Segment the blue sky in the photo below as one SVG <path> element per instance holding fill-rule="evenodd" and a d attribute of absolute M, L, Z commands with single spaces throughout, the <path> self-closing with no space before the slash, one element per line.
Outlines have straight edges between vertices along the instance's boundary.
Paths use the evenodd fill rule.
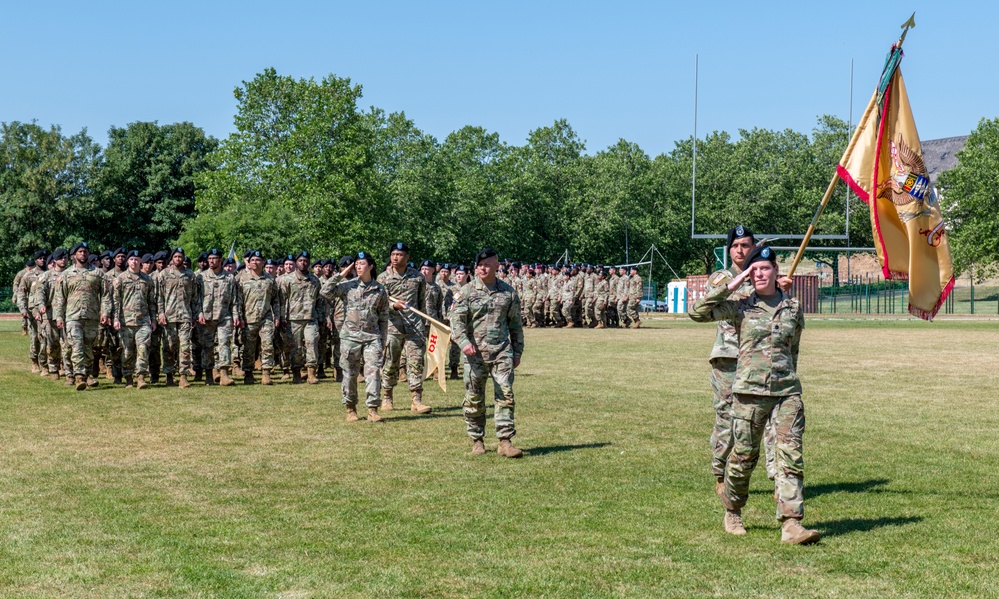
<path fill-rule="evenodd" d="M 850 59 L 854 61 L 853 121 L 858 119 L 871 94 L 889 46 L 913 9 L 917 24 L 907 37 L 902 68 L 922 139 L 968 134 L 982 117 L 999 117 L 999 82 L 995 76 L 999 3 L 989 2 L 606 2 L 255 2 L 8 2 L 4 9 L 4 32 L 0 39 L 4 93 L 0 95 L 0 120 L 60 124 L 68 134 L 85 127 L 102 144 L 109 127 L 139 120 L 190 121 L 221 139 L 231 133 L 235 104 L 232 89 L 271 65 L 281 74 L 319 79 L 331 72 L 363 85 L 362 105 L 404 112 L 422 129 L 440 139 L 464 125 L 477 125 L 499 133 L 504 142 L 521 145 L 530 130 L 566 117 L 593 154 L 624 138 L 654 155 L 667 151 L 693 131 L 694 57 L 699 56 L 698 133 L 756 127 L 810 132 L 820 114 L 850 115 Z"/>

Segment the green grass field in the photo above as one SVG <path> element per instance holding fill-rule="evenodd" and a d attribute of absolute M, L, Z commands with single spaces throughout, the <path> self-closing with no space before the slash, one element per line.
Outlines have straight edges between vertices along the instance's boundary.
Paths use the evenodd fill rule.
<path fill-rule="evenodd" d="M 384 424 L 344 423 L 338 385 L 214 388 L 127 390 L 106 386 L 82 394 L 29 373 L 26 346 L 15 321 L 0 324 L 0 595 L 98 597 L 625 597 L 698 596 L 782 597 L 999 596 L 998 478 L 992 468 L 998 461 L 999 322 L 808 321 L 800 365 L 805 393 L 806 523 L 825 535 L 818 546 L 781 546 L 771 489 L 760 467 L 744 517 L 750 534 L 740 538 L 725 535 L 709 469 L 708 437 L 713 419 L 705 359 L 714 336 L 714 326 L 662 319 L 641 330 L 528 330 L 525 356 L 515 384 L 521 461 L 499 458 L 489 437 L 487 456 L 471 457 L 460 411 L 461 388 L 427 389 L 435 413 L 426 418 L 395 410 Z"/>

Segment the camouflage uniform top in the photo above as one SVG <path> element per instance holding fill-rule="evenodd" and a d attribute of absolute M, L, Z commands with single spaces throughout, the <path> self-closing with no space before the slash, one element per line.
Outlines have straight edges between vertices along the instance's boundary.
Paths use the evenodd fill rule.
<path fill-rule="evenodd" d="M 163 315 L 168 323 L 191 323 L 201 312 L 201 300 L 195 274 L 189 269 L 178 269 L 172 265 L 166 268 L 160 273 L 157 294 L 157 306 L 158 316 Z"/>
<path fill-rule="evenodd" d="M 617 286 L 615 292 L 618 301 L 628 299 L 629 295 L 628 291 L 630 287 L 630 275 L 620 275 L 618 279 Z"/>
<path fill-rule="evenodd" d="M 460 288 L 453 279 L 446 282 L 442 280 L 438 282 L 443 294 L 442 301 L 442 315 L 444 319 L 448 318 L 451 310 L 454 299 L 454 295 Z"/>
<path fill-rule="evenodd" d="M 591 298 L 593 297 L 596 280 L 596 276 L 592 274 L 583 274 L 582 288 L 583 298 Z"/>
<path fill-rule="evenodd" d="M 762 298 L 755 292 L 743 299 L 727 300 L 731 293 L 725 285 L 713 290 L 695 303 L 687 314 L 697 322 L 728 320 L 733 321 L 739 334 L 739 355 L 734 384 L 731 390 L 735 393 L 769 396 L 784 396 L 801 393 L 801 384 L 796 372 L 801 333 L 804 327 L 804 318 L 799 302 L 780 291 L 770 298 Z"/>
<path fill-rule="evenodd" d="M 739 344 L 738 333 L 733 322 L 726 320 L 718 321 L 716 340 L 709 356 L 709 361 L 718 358 L 724 358 L 737 359 L 739 352 Z M 717 271 L 709 276 L 706 285 L 705 294 L 710 293 L 721 287 L 727 287 L 728 283 L 742 271 L 733 265 L 726 269 Z M 738 300 L 749 296 L 754 290 L 751 280 L 747 278 L 740 287 L 727 298 L 733 300 Z"/>
<path fill-rule="evenodd" d="M 474 345 L 483 359 L 492 362 L 511 354 L 514 359 L 519 358 L 524 350 L 524 336 L 521 318 L 520 298 L 510 285 L 498 279 L 492 287 L 487 286 L 479 277 L 476 277 L 462 288 L 455 297 L 455 305 L 450 317 L 452 337 L 458 347 L 462 348 L 470 343 Z"/>
<path fill-rule="evenodd" d="M 403 274 L 399 274 L 393 267 L 377 275 L 377 282 L 385 287 L 387 293 L 390 297 L 403 302 L 422 311 L 427 313 L 427 288 L 425 279 L 421 273 L 412 268 L 407 268 Z M 390 320 L 390 333 L 404 334 L 417 332 L 422 333 L 422 319 L 407 318 L 404 312 L 393 309 L 390 304 L 389 316 Z"/>
<path fill-rule="evenodd" d="M 548 287 L 548 298 L 551 300 L 560 300 L 562 292 L 562 288 L 564 276 L 558 273 L 550 279 Z"/>
<path fill-rule="evenodd" d="M 522 290 L 519 292 L 523 302 L 524 303 L 529 305 L 535 303 L 537 296 L 539 283 L 537 277 L 526 276 L 522 278 Z"/>
<path fill-rule="evenodd" d="M 318 279 L 311 273 L 303 274 L 298 271 L 280 276 L 277 281 L 281 296 L 284 321 L 317 321 L 320 283 Z"/>
<path fill-rule="evenodd" d="M 25 309 L 20 302 L 18 291 L 20 288 L 20 281 L 30 270 L 34 269 L 34 265 L 21 269 L 15 276 L 12 287 L 13 300 L 19 311 Z"/>
<path fill-rule="evenodd" d="M 323 283 L 321 294 L 330 303 L 344 306 L 343 324 L 340 332 L 341 338 L 351 341 L 364 342 L 380 339 L 384 342 L 388 331 L 389 315 L 389 299 L 384 287 L 374 280 L 366 284 L 358 277 L 346 280 L 338 273 Z"/>
<path fill-rule="evenodd" d="M 609 297 L 609 283 L 607 279 L 598 279 L 594 285 L 593 297 L 600 300 L 607 301 Z"/>
<path fill-rule="evenodd" d="M 33 317 L 38 307 L 32 293 L 39 278 L 45 271 L 36 267 L 30 270 L 21 277 L 18 287 L 14 290 L 17 297 L 16 304 Z"/>
<path fill-rule="evenodd" d="M 239 298 L 237 303 L 242 310 L 241 319 L 247 323 L 254 324 L 271 319 L 279 319 L 281 314 L 281 306 L 280 295 L 275 279 L 266 273 L 262 273 L 258 278 L 248 269 L 243 272 L 250 273 L 237 278 L 237 294 Z"/>
<path fill-rule="evenodd" d="M 437 283 L 431 282 L 426 284 L 426 304 L 427 308 L 426 313 L 432 317 L 439 320 L 443 318 L 443 304 L 444 294 L 442 289 Z"/>
<path fill-rule="evenodd" d="M 149 325 L 156 320 L 156 288 L 155 284 L 150 276 L 141 272 L 136 274 L 126 271 L 115 278 L 113 285 L 114 320 L 118 321 L 123 326 L 138 326 Z"/>
<path fill-rule="evenodd" d="M 89 265 L 80 268 L 74 264 L 63 271 L 58 281 L 58 285 L 53 304 L 55 319 L 65 321 L 98 320 L 102 317 L 110 316 L 111 308 L 110 291 L 106 286 L 102 271 Z"/>
<path fill-rule="evenodd" d="M 608 277 L 609 299 L 611 301 L 617 301 L 617 292 L 618 284 L 620 277 L 616 273 Z"/>
<path fill-rule="evenodd" d="M 222 269 L 217 273 L 210 269 L 206 269 L 196 275 L 198 290 L 201 297 L 200 309 L 197 313 L 207 321 L 227 321 L 240 314 L 239 302 L 235 279 L 233 275 Z"/>
<path fill-rule="evenodd" d="M 629 276 L 627 291 L 627 295 L 629 299 L 637 300 L 641 300 L 644 291 L 643 288 L 643 281 L 640 275 Z"/>
<path fill-rule="evenodd" d="M 57 287 L 63 271 L 53 267 L 43 273 L 39 278 L 35 286 L 35 291 L 32 293 L 35 295 L 34 302 L 38 308 L 45 307 L 46 311 L 42 318 L 46 320 L 52 320 L 55 318 L 54 313 L 54 300 Z"/>
<path fill-rule="evenodd" d="M 568 303 L 574 300 L 577 296 L 578 286 L 578 280 L 574 277 L 570 277 L 563 280 L 560 294 L 563 303 Z"/>

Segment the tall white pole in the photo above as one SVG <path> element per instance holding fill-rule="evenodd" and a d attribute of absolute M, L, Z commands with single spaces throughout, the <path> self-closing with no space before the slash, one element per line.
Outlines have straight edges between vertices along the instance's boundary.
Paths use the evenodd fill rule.
<path fill-rule="evenodd" d="M 846 184 L 846 225 L 847 247 L 847 280 L 850 280 L 851 270 L 850 264 L 851 258 L 851 254 L 849 250 L 851 246 L 850 235 L 850 187 Z M 851 58 L 850 79 L 850 97 L 849 106 L 848 143 L 852 136 L 853 90 L 854 60 Z"/>
<path fill-rule="evenodd" d="M 698 55 L 695 53 L 695 70 L 694 93 L 694 110 L 693 133 L 692 156 L 692 188 L 691 211 L 691 233 L 692 239 L 695 232 L 695 205 L 696 183 L 696 160 L 697 130 L 698 76 Z"/>

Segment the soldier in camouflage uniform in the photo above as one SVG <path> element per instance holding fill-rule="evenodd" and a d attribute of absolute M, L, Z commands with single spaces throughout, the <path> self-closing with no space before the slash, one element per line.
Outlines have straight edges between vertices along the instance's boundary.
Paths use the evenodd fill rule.
<path fill-rule="evenodd" d="M 32 366 L 32 373 L 39 374 L 43 371 L 40 365 L 44 361 L 43 350 L 41 345 L 40 322 L 35 316 L 39 307 L 32 296 L 32 290 L 40 276 L 45 272 L 47 259 L 49 255 L 48 250 L 40 249 L 33 256 L 34 267 L 26 272 L 21 278 L 15 292 L 16 296 L 15 303 L 20 307 L 22 316 L 27 321 L 29 341 L 29 356 Z"/>
<path fill-rule="evenodd" d="M 606 272 L 601 269 L 597 273 L 597 279 L 594 285 L 593 298 L 593 319 L 595 323 L 594 328 L 605 328 L 606 310 L 610 299 L 609 284 Z"/>
<path fill-rule="evenodd" d="M 195 313 L 195 319 L 192 323 L 191 339 L 192 367 L 194 375 L 193 381 L 197 382 L 211 378 L 214 382 L 217 374 L 210 369 L 206 374 L 204 370 L 204 354 L 202 344 L 202 328 L 197 320 L 198 315 L 200 308 Z M 208 253 L 203 251 L 199 254 L 195 260 L 196 268 L 192 269 L 197 283 L 201 275 L 208 270 Z"/>
<path fill-rule="evenodd" d="M 575 309 L 577 301 L 578 283 L 577 278 L 574 277 L 571 270 L 567 270 L 563 276 L 563 281 L 561 289 L 561 312 L 562 318 L 566 324 L 566 328 L 573 328 L 577 326 L 574 320 L 575 316 Z"/>
<path fill-rule="evenodd" d="M 84 375 L 91 372 L 94 359 L 93 347 L 101 325 L 109 322 L 111 299 L 102 272 L 89 264 L 89 249 L 86 243 L 80 241 L 69 250 L 74 263 L 60 276 L 53 304 L 57 328 L 65 331 L 67 343 L 71 346 L 71 355 L 76 389 L 80 391 L 99 385 L 95 377 L 88 378 Z"/>
<path fill-rule="evenodd" d="M 594 312 L 595 297 L 594 293 L 597 276 L 592 265 L 587 264 L 582 275 L 582 292 L 581 319 L 583 323 L 591 328 L 596 327 L 596 322 Z"/>
<path fill-rule="evenodd" d="M 201 301 L 197 319 L 202 351 L 202 369 L 206 374 L 205 379 L 206 385 L 215 385 L 213 372 L 216 368 L 219 372 L 219 385 L 224 386 L 231 386 L 235 384 L 229 373 L 232 365 L 231 344 L 234 327 L 240 327 L 238 296 L 233 275 L 222 269 L 222 252 L 217 248 L 211 248 L 207 257 L 208 268 L 196 275 L 196 283 Z"/>
<path fill-rule="evenodd" d="M 318 379 L 323 379 L 327 378 L 325 371 L 325 361 L 330 342 L 330 332 L 333 327 L 330 307 L 328 303 L 321 294 L 317 301 L 317 329 L 318 333 L 317 342 L 317 371 L 316 375 Z M 311 266 L 313 274 L 319 282 L 321 288 L 322 284 L 325 280 L 324 271 L 325 260 L 315 260 Z"/>
<path fill-rule="evenodd" d="M 440 286 L 434 281 L 435 269 L 435 263 L 429 260 L 425 260 L 421 263 L 420 272 L 426 281 L 426 314 L 440 321 L 443 317 L 443 309 L 444 293 Z"/>
<path fill-rule="evenodd" d="M 243 370 L 244 385 L 254 384 L 253 363 L 258 352 L 258 344 L 262 373 L 262 385 L 272 385 L 271 373 L 275 365 L 275 328 L 280 326 L 280 317 L 282 311 L 277 283 L 274 278 L 264 272 L 264 262 L 260 250 L 251 250 L 247 259 L 247 270 L 238 277 L 237 289 L 238 299 L 236 303 L 242 311 L 241 320 L 244 327 Z"/>
<path fill-rule="evenodd" d="M 192 364 L 192 324 L 201 312 L 201 300 L 195 274 L 185 266 L 185 258 L 184 249 L 177 247 L 171 255 L 171 265 L 160 274 L 157 302 L 157 312 L 159 324 L 164 328 L 163 339 L 164 345 L 163 368 L 167 386 L 172 386 L 174 382 L 173 373 L 179 369 L 179 387 L 186 388 L 191 387 L 187 377 L 191 374 Z"/>
<path fill-rule="evenodd" d="M 526 328 L 536 328 L 535 314 L 533 308 L 538 296 L 538 279 L 533 269 L 525 265 L 522 268 L 522 282 L 521 286 L 522 290 L 520 297 L 522 302 L 522 322 L 526 323 Z"/>
<path fill-rule="evenodd" d="M 805 423 L 800 381 L 796 372 L 801 334 L 804 327 L 803 311 L 797 301 L 784 293 L 777 285 L 778 273 L 775 253 L 768 246 L 756 247 L 745 260 L 745 269 L 726 285 L 717 287 L 694 304 L 688 314 L 697 322 L 729 320 L 735 324 L 739 341 L 739 354 L 733 387 L 733 448 L 727 460 L 721 499 L 726 509 L 724 524 L 726 532 L 738 535 L 747 534 L 741 522 L 741 510 L 748 500 L 750 477 L 759 457 L 761 440 L 768 419 L 775 420 L 777 444 L 777 471 L 776 475 L 777 517 L 782 527 L 781 542 L 793 544 L 813 543 L 819 540 L 819 531 L 805 529 L 799 524 L 804 515 L 802 439 Z M 736 300 L 726 299 L 750 279 L 755 290 L 747 297 Z"/>
<path fill-rule="evenodd" d="M 137 377 L 137 386 L 140 390 L 149 386 L 145 379 L 148 372 L 148 353 L 151 341 L 152 330 L 156 327 L 156 286 L 150 276 L 141 272 L 141 259 L 138 250 L 131 250 L 126 255 L 127 270 L 115 279 L 113 285 L 114 308 L 113 327 L 119 333 L 122 344 L 122 372 L 127 388 L 133 388 L 133 372 Z"/>
<path fill-rule="evenodd" d="M 548 300 L 548 290 L 550 278 L 546 268 L 542 265 L 535 265 L 536 291 L 535 301 L 531 307 L 533 314 L 533 321 L 536 327 L 542 327 L 546 326 L 546 321 L 547 311 L 546 304 Z"/>
<path fill-rule="evenodd" d="M 619 325 L 624 328 L 628 328 L 631 322 L 629 315 L 629 300 L 630 278 L 625 267 L 619 268 L 619 276 L 615 293 L 617 300 L 617 310 Z"/>
<path fill-rule="evenodd" d="M 562 289 L 566 277 L 564 276 L 555 269 L 553 269 L 553 273 L 550 282 L 548 292 L 548 317 L 549 321 L 553 327 L 565 326 L 562 314 Z"/>
<path fill-rule="evenodd" d="M 59 279 L 67 263 L 68 254 L 65 249 L 59 248 L 51 256 L 51 266 L 38 279 L 34 287 L 34 304 L 38 306 L 40 329 L 44 341 L 45 357 L 43 373 L 47 374 L 53 381 L 59 381 L 59 371 L 62 370 L 72 382 L 72 372 L 68 364 L 68 347 L 63 341 L 63 331 L 57 328 L 54 321 L 53 302 Z"/>
<path fill-rule="evenodd" d="M 486 247 L 476 257 L 476 277 L 459 291 L 451 315 L 452 336 L 456 339 L 467 361 L 465 394 L 463 408 L 468 433 L 473 442 L 472 455 L 485 454 L 484 438 L 486 418 L 485 387 L 489 377 L 493 379 L 496 392 L 494 418 L 499 442 L 498 455 L 513 458 L 520 458 L 524 453 L 511 442 L 516 432 L 514 418 L 515 402 L 513 388 L 515 368 L 519 366 L 524 347 L 520 300 L 513 288 L 496 277 L 498 262 L 496 251 Z"/>
<path fill-rule="evenodd" d="M 278 285 L 281 292 L 284 326 L 290 331 L 291 359 L 291 369 L 294 384 L 302 383 L 301 370 L 304 365 L 307 369 L 309 384 L 318 384 L 317 372 L 318 358 L 318 311 L 320 284 L 318 279 L 309 272 L 310 256 L 308 251 L 304 250 L 295 257 L 295 271 L 284 275 L 278 279 Z"/>
<path fill-rule="evenodd" d="M 24 275 L 28 273 L 31 269 L 35 268 L 35 264 L 33 260 L 27 260 L 24 268 L 16 273 L 12 286 L 12 300 L 18 310 L 22 315 L 22 336 L 27 336 L 29 324 L 28 319 L 24 314 L 24 308 L 21 304 L 18 297 L 18 290 L 20 286 L 20 282 Z"/>
<path fill-rule="evenodd" d="M 446 307 L 444 314 L 445 318 L 449 319 L 454 303 L 454 298 L 464 283 L 467 283 L 468 277 L 467 266 L 454 264 L 456 265 L 445 265 L 450 267 L 453 278 L 446 280 L 447 286 L 447 294 L 445 299 Z M 449 378 L 456 379 L 462 378 L 460 371 L 463 367 L 463 363 L 460 349 L 452 338 L 449 344 L 448 362 L 450 371 Z"/>
<path fill-rule="evenodd" d="M 378 412 L 382 402 L 380 392 L 381 380 L 380 373 L 385 357 L 385 346 L 389 324 L 389 301 L 387 292 L 372 276 L 377 263 L 369 253 L 362 251 L 338 273 L 323 283 L 321 294 L 331 305 L 344 307 L 343 323 L 340 330 L 343 403 L 347 412 L 346 421 L 351 422 L 358 420 L 356 408 L 358 402 L 357 381 L 363 361 L 363 373 L 366 389 L 366 404 L 369 422 L 381 422 L 382 418 Z M 348 279 L 351 275 L 356 273 L 356 277 Z"/>
<path fill-rule="evenodd" d="M 123 384 L 122 359 L 122 346 L 119 333 L 115 330 L 109 317 L 109 322 L 102 329 L 100 344 L 104 351 L 105 376 L 115 384 Z M 127 248 L 119 247 L 110 253 L 112 265 L 105 273 L 105 282 L 112 299 L 111 314 L 115 312 L 113 291 L 113 284 L 115 279 L 127 270 L 126 263 Z"/>
<path fill-rule="evenodd" d="M 162 365 L 162 337 L 164 326 L 158 326 L 152 331 L 149 358 L 150 382 L 154 384 L 158 383 Z M 159 251 L 152 255 L 152 261 L 154 269 L 150 276 L 157 288 L 156 297 L 158 302 L 159 296 L 159 292 L 160 278 L 163 271 L 166 267 L 166 263 L 168 258 L 167 252 L 163 251 Z"/>
<path fill-rule="evenodd" d="M 426 280 L 419 272 L 407 265 L 409 250 L 407 243 L 398 242 L 390 246 L 390 267 L 376 278 L 385 288 L 390 300 L 389 325 L 385 348 L 385 357 L 382 373 L 383 410 L 392 410 L 393 390 L 398 381 L 400 357 L 405 352 L 407 363 L 407 374 L 411 398 L 411 411 L 420 414 L 430 413 L 432 408 L 423 402 L 422 397 L 424 371 L 425 331 L 423 319 L 407 310 L 410 305 L 423 312 L 427 312 L 427 299 Z"/>
<path fill-rule="evenodd" d="M 627 303 L 628 317 L 631 322 L 631 328 L 638 329 L 641 323 L 639 313 L 640 303 L 643 297 L 643 281 L 639 274 L 638 266 L 632 266 L 627 289 L 628 305 Z"/>

